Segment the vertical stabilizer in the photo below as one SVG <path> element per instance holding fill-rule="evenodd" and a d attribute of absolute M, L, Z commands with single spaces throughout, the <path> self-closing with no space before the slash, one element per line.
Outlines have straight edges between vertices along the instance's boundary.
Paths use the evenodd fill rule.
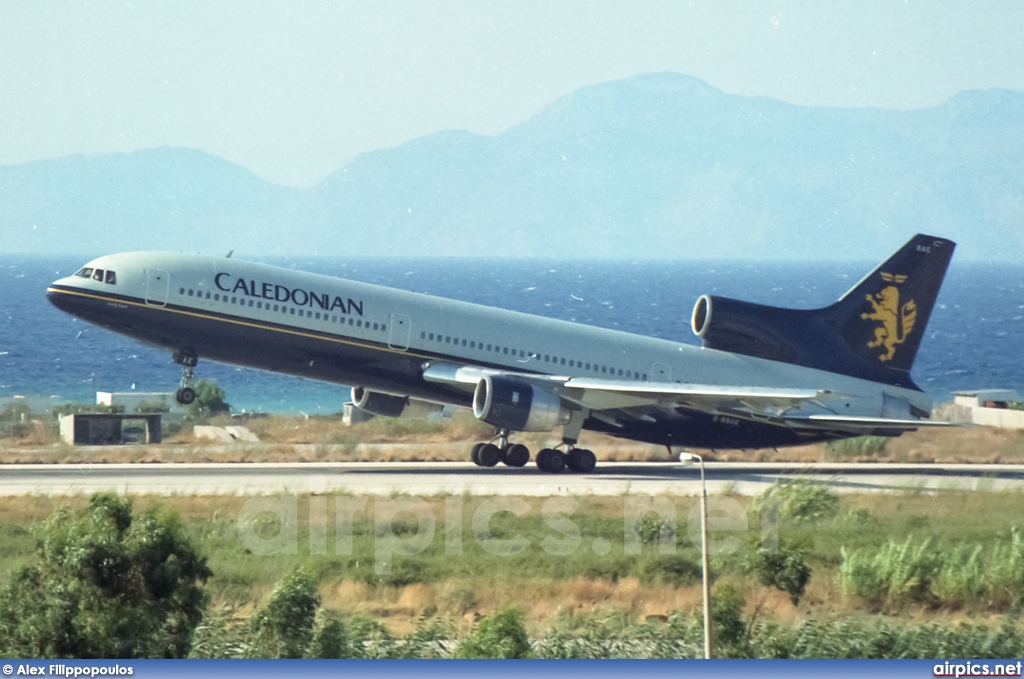
<path fill-rule="evenodd" d="M 886 371 L 910 372 L 956 244 L 950 240 L 918 234 L 887 260 L 856 285 L 828 310 L 836 321 L 845 342 L 867 365 Z"/>

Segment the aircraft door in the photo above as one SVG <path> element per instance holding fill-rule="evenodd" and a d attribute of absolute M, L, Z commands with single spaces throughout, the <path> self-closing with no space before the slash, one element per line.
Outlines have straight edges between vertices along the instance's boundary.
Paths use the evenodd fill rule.
<path fill-rule="evenodd" d="M 672 382 L 672 376 L 671 367 L 665 364 L 659 363 L 654 363 L 652 366 L 650 382 Z"/>
<path fill-rule="evenodd" d="M 388 347 L 404 351 L 408 349 L 411 336 L 411 320 L 408 316 L 401 314 L 392 314 L 390 323 Z"/>
<path fill-rule="evenodd" d="M 166 306 L 169 292 L 169 273 L 165 271 L 151 269 L 147 270 L 146 301 L 147 305 L 159 306 L 161 307 Z"/>

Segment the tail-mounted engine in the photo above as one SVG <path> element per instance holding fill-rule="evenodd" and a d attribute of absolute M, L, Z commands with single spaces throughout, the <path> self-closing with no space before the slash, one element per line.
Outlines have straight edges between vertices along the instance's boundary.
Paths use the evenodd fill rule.
<path fill-rule="evenodd" d="M 442 405 L 435 403 L 370 391 L 360 387 L 354 387 L 351 393 L 351 399 L 354 405 L 361 410 L 375 415 L 387 417 L 416 419 L 425 418 L 431 414 L 439 412 L 443 409 Z"/>
<path fill-rule="evenodd" d="M 798 362 L 799 344 L 811 338 L 807 336 L 807 329 L 802 327 L 808 319 L 806 312 L 762 305 L 716 296 L 703 295 L 698 300 L 694 308 L 691 321 L 693 332 L 702 339 L 704 347 L 778 361 L 791 363 Z"/>
<path fill-rule="evenodd" d="M 697 300 L 692 317 L 692 329 L 703 341 L 705 347 L 824 370 L 905 388 L 917 389 L 909 374 L 955 246 L 952 241 L 919 233 L 831 306 L 810 310 L 786 309 L 706 295 Z"/>
<path fill-rule="evenodd" d="M 550 431 L 568 421 L 569 411 L 562 406 L 560 399 L 556 394 L 515 379 L 501 376 L 486 376 L 480 380 L 476 388 L 473 401 L 474 415 L 479 419 L 496 427 L 523 432 L 543 432 Z"/>

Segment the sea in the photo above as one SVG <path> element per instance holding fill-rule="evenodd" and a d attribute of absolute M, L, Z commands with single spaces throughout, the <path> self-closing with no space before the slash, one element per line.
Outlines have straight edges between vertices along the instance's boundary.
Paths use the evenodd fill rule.
<path fill-rule="evenodd" d="M 282 266 L 697 345 L 689 324 L 693 305 L 701 294 L 715 294 L 763 304 L 806 309 L 830 305 L 876 266 L 878 262 L 668 261 L 457 259 L 432 258 L 376 259 L 334 257 L 249 258 Z M 31 403 L 94 402 L 96 391 L 168 392 L 177 388 L 181 368 L 171 363 L 169 354 L 82 322 L 55 309 L 45 299 L 47 284 L 80 268 L 90 256 L 0 254 L 0 401 L 22 395 Z M 953 391 L 989 388 L 1024 389 L 1024 265 L 958 261 L 954 257 L 913 369 L 914 380 L 938 402 L 948 400 Z M 348 398 L 348 389 L 342 386 L 200 361 L 196 378 L 217 380 L 235 411 L 312 415 L 338 413 Z"/>

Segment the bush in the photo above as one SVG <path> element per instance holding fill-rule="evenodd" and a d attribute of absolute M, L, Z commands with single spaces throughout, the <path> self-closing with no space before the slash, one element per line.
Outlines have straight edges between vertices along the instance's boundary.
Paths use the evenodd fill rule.
<path fill-rule="evenodd" d="M 643 545 L 660 544 L 673 544 L 676 533 L 675 522 L 664 519 L 656 514 L 647 512 L 633 526 L 633 530 Z"/>
<path fill-rule="evenodd" d="M 800 597 L 804 594 L 806 586 L 810 579 L 812 571 L 806 562 L 806 551 L 791 545 L 780 545 L 777 552 L 758 551 L 749 562 L 748 567 L 762 585 L 773 587 L 790 595 L 793 604 L 798 605 Z"/>
<path fill-rule="evenodd" d="M 852 593 L 877 605 L 888 600 L 895 603 L 911 602 L 916 603 L 934 601 L 932 583 L 942 567 L 942 554 L 929 539 L 916 546 L 911 536 L 902 545 L 891 540 L 873 555 L 866 550 L 849 551 L 841 549 L 840 583 L 845 594 Z"/>
<path fill-rule="evenodd" d="M 838 440 L 824 444 L 826 455 L 831 458 L 871 457 L 880 456 L 886 451 L 890 438 L 881 436 L 862 436 Z"/>
<path fill-rule="evenodd" d="M 456 652 L 457 658 L 515 659 L 527 657 L 530 651 L 530 642 L 525 629 L 523 614 L 515 608 L 505 608 L 499 612 L 485 618 L 476 631 L 460 643 Z"/>
<path fill-rule="evenodd" d="M 252 645 L 249 653 L 250 657 L 271 658 L 301 658 L 312 640 L 314 624 L 320 601 L 314 581 L 306 574 L 298 571 L 286 577 L 275 589 L 268 603 L 250 619 L 249 624 L 253 634 Z"/>
<path fill-rule="evenodd" d="M 37 564 L 20 569 L 0 596 L 0 655 L 10 657 L 89 658 L 179 658 L 188 656 L 193 632 L 202 619 L 208 597 L 200 586 L 211 574 L 204 557 L 198 556 L 177 518 L 151 509 L 135 517 L 130 502 L 107 493 L 93 495 L 86 509 L 74 515 L 65 507 L 45 521 L 39 532 Z"/>
<path fill-rule="evenodd" d="M 1008 609 L 1018 606 L 1024 593 L 1024 535 L 1014 527 L 1008 541 L 998 541 L 987 550 L 980 544 L 964 543 L 941 549 L 929 538 L 917 545 L 912 537 L 901 543 L 890 541 L 873 553 L 866 549 L 848 551 L 841 550 L 840 582 L 844 593 L 856 595 L 874 604 L 937 603 L 948 605 L 984 604 L 993 607 Z"/>
<path fill-rule="evenodd" d="M 232 406 L 224 401 L 225 393 L 218 385 L 216 381 L 202 380 L 195 385 L 196 399 L 186 408 L 186 417 L 189 421 L 196 422 L 203 421 L 219 414 L 229 414 Z"/>
<path fill-rule="evenodd" d="M 739 592 L 730 586 L 724 586 L 711 596 L 711 630 L 713 657 L 746 657 L 749 653 L 746 625 L 742 618 L 742 613 L 745 606 L 745 600 Z"/>
<path fill-rule="evenodd" d="M 802 479 L 773 485 L 754 499 L 752 507 L 755 512 L 760 513 L 771 507 L 776 507 L 781 514 L 796 521 L 813 522 L 822 522 L 833 518 L 838 514 L 840 501 L 839 496 L 827 486 Z"/>
<path fill-rule="evenodd" d="M 677 588 L 690 586 L 701 581 L 702 577 L 702 570 L 701 566 L 678 555 L 665 555 L 651 558 L 640 563 L 637 574 L 640 581 L 645 584 L 667 584 Z"/>

